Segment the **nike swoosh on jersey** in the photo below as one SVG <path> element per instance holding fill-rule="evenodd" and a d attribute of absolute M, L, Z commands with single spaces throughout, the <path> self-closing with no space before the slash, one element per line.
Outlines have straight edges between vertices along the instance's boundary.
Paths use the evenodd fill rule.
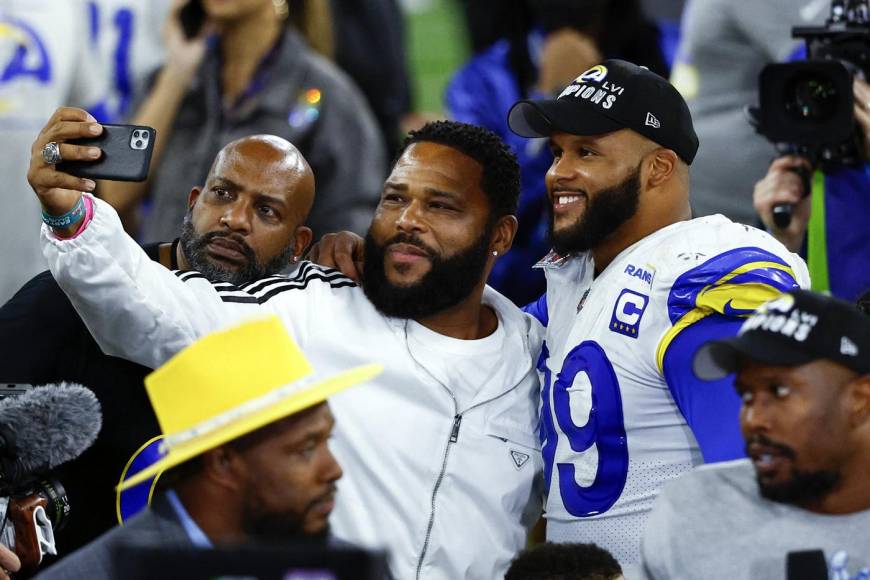
<path fill-rule="evenodd" d="M 752 309 L 738 309 L 731 306 L 733 299 L 727 301 L 724 305 L 723 311 L 725 315 L 731 317 L 735 317 L 746 316 L 751 314 L 756 310 Z"/>

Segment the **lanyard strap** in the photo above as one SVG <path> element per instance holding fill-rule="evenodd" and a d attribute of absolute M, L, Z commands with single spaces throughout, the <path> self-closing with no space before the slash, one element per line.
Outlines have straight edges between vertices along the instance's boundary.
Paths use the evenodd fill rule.
<path fill-rule="evenodd" d="M 820 171 L 816 171 L 813 176 L 811 190 L 811 212 L 808 227 L 807 256 L 808 268 L 811 278 L 813 290 L 826 293 L 830 292 L 826 230 L 825 201 L 825 175 Z"/>

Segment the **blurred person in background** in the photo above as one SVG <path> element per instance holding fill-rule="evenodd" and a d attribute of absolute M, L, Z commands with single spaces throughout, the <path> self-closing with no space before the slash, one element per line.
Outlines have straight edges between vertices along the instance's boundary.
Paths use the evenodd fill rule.
<path fill-rule="evenodd" d="M 362 95 L 345 74 L 306 44 L 294 23 L 319 29 L 308 36 L 317 42 L 331 38 L 327 4 L 313 0 L 302 3 L 267 0 L 202 0 L 200 19 L 184 0 L 176 1 L 163 29 L 167 61 L 154 78 L 152 87 L 130 122 L 155 127 L 157 134 L 149 180 L 143 183 L 101 182 L 97 193 L 129 219 L 144 198 L 151 200 L 141 218 L 143 241 L 162 241 L 173 238 L 187 208 L 187 192 L 191 180 L 202 182 L 217 151 L 227 142 L 252 133 L 275 134 L 297 145 L 318 176 L 318 196 L 309 221 L 314 231 L 323 232 L 341 228 L 364 232 L 376 204 L 385 172 L 384 146 L 377 124 Z M 200 24 L 192 39 L 185 35 L 185 25 L 191 33 Z M 326 42 L 321 51 L 331 50 Z"/>
<path fill-rule="evenodd" d="M 660 42 L 664 55 L 669 67 L 673 66 L 681 34 L 681 18 L 686 0 L 641 0 L 644 11 L 649 17 L 655 21 L 661 36 Z"/>
<path fill-rule="evenodd" d="M 668 69 L 658 42 L 659 38 L 656 28 L 643 14 L 639 0 L 514 0 L 511 5 L 508 35 L 473 58 L 453 76 L 445 96 L 448 113 L 454 119 L 483 126 L 498 134 L 517 155 L 521 166 L 522 190 L 518 213 L 519 229 L 511 251 L 497 263 L 489 280 L 491 285 L 519 304 L 525 304 L 537 298 L 545 289 L 544 273 L 531 267 L 549 251 L 547 202 L 543 178 L 552 161 L 552 156 L 543 140 L 530 140 L 517 136 L 507 128 L 507 114 L 512 105 L 522 98 L 551 96 L 569 83 L 579 74 L 606 57 L 625 58 L 666 76 Z"/>
<path fill-rule="evenodd" d="M 796 25 L 808 25 L 820 21 L 828 12 L 829 0 L 761 0 L 750 2 L 735 2 L 731 0 L 689 0 L 684 11 L 680 43 L 670 80 L 683 95 L 690 108 L 700 142 L 698 155 L 691 169 L 693 193 L 692 206 L 695 217 L 720 213 L 733 220 L 750 225 L 758 224 L 751 197 L 753 185 L 764 176 L 767 167 L 775 153 L 774 147 L 749 124 L 743 108 L 757 102 L 759 73 L 767 63 L 786 61 L 802 43 L 792 38 L 791 28 Z"/>
<path fill-rule="evenodd" d="M 809 172 L 813 169 L 805 158 L 794 156 L 783 156 L 771 164 L 765 177 L 756 183 L 753 193 L 754 207 L 768 231 L 793 252 L 799 252 L 806 258 L 814 290 L 831 294 L 852 302 L 870 290 L 870 271 L 868 267 L 867 250 L 870 246 L 870 234 L 866 222 L 870 215 L 870 112 L 870 84 L 859 79 L 853 81 L 854 103 L 854 117 L 862 138 L 864 161 L 857 166 L 840 167 L 826 172 L 816 171 L 810 183 L 810 191 L 795 169 L 802 167 Z M 778 227 L 773 219 L 773 207 L 780 204 L 789 204 L 793 206 L 791 222 L 784 228 Z"/>
<path fill-rule="evenodd" d="M 484 51 L 500 40 L 509 36 L 519 20 L 515 11 L 519 3 L 515 0 L 459 0 L 462 6 L 465 25 L 467 30 L 471 53 L 476 55 Z"/>
<path fill-rule="evenodd" d="M 67 103 L 88 108 L 99 120 L 106 121 L 104 103 L 106 88 L 99 55 L 88 40 L 89 16 L 84 0 L 9 0 L 0 3 L 0 149 L 3 153 L 0 163 L 0 176 L 4 184 L 4 210 L 0 217 L 0 304 L 6 302 L 23 283 L 47 267 L 39 247 L 38 234 L 24 225 L 40 218 L 39 205 L 27 194 L 26 169 L 30 155 L 28 144 L 57 106 Z"/>
<path fill-rule="evenodd" d="M 400 120 L 410 109 L 411 98 L 406 60 L 403 15 L 396 0 L 370 0 L 363 2 L 344 0 L 310 3 L 306 0 L 289 0 L 288 7 L 295 27 L 314 51 L 331 60 L 350 76 L 362 92 L 377 121 L 387 148 L 386 164 L 394 157 L 400 143 Z M 90 38 L 96 45 L 108 70 L 109 90 L 106 106 L 110 119 L 123 120 L 135 112 L 131 109 L 149 90 L 149 79 L 164 63 L 165 53 L 161 31 L 172 6 L 171 0 L 88 0 L 90 20 Z"/>
<path fill-rule="evenodd" d="M 610 25 L 621 20 L 622 31 L 602 39 L 607 46 L 607 55 L 614 51 L 627 60 L 644 61 L 658 57 L 658 55 L 645 53 L 643 47 L 661 26 L 661 22 L 678 21 L 684 0 L 627 0 L 581 0 L 573 2 L 531 0 L 533 4 L 556 6 L 560 4 L 579 17 L 581 11 L 586 13 L 586 17 L 574 18 L 578 22 L 588 22 L 583 26 L 601 27 L 593 21 L 600 17 L 596 13 L 600 5 L 607 4 L 607 19 Z M 506 38 L 511 38 L 519 32 L 523 34 L 528 33 L 530 22 L 534 26 L 535 15 L 528 12 L 529 0 L 461 0 L 472 53 L 476 55 L 486 50 L 496 43 Z M 572 18 L 567 12 L 562 15 Z M 571 79 L 565 79 L 564 85 Z M 638 15 L 646 15 L 639 19 Z"/>
<path fill-rule="evenodd" d="M 385 170 L 398 153 L 403 135 L 401 124 L 404 117 L 411 112 L 412 97 L 407 63 L 404 16 L 397 0 L 332 0 L 332 18 L 334 30 L 334 60 L 356 83 L 366 98 L 380 128 L 387 150 Z"/>
<path fill-rule="evenodd" d="M 171 0 L 88 0 L 89 23 L 89 38 L 95 49 L 100 54 L 107 86 L 106 110 L 108 119 L 120 123 L 131 114 L 133 105 L 147 92 L 149 79 L 164 62 L 165 55 L 161 35 L 162 26 L 171 7 Z"/>

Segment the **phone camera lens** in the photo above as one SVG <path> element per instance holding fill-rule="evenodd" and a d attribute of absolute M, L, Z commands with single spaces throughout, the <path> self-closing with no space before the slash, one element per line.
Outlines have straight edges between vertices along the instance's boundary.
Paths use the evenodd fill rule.
<path fill-rule="evenodd" d="M 133 132 L 133 137 L 137 139 L 140 137 L 140 132 L 137 130 Z"/>
<path fill-rule="evenodd" d="M 136 142 L 136 146 L 139 148 L 143 147 L 143 143 L 142 140 L 137 140 Z"/>

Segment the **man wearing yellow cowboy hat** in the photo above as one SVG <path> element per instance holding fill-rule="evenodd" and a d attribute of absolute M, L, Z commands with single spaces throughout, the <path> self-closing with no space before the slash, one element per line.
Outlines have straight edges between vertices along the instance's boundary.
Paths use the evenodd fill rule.
<path fill-rule="evenodd" d="M 217 545 L 325 539 L 328 532 L 328 517 L 334 506 L 335 484 L 343 472 L 326 444 L 335 422 L 325 401 L 329 396 L 380 373 L 379 365 L 364 365 L 325 378 L 314 375 L 311 366 L 275 316 L 208 335 L 185 349 L 145 379 L 146 388 L 164 435 L 161 460 L 121 483 L 118 489 L 127 489 L 156 475 L 160 476 L 151 507 L 122 526 L 114 529 L 44 572 L 40 578 L 117 578 L 111 551 L 131 541 L 161 546 L 208 548 Z"/>

